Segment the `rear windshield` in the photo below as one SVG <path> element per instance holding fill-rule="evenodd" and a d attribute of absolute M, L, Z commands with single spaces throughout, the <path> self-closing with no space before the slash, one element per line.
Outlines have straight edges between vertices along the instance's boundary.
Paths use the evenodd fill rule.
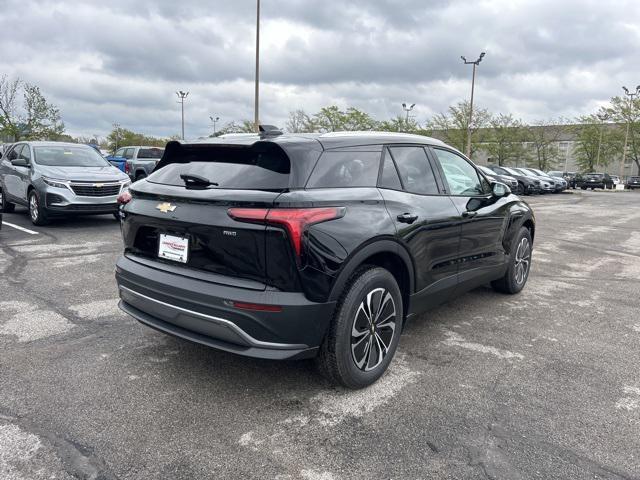
<path fill-rule="evenodd" d="M 629 177 L 629 180 L 636 181 L 636 180 L 640 180 L 640 177 L 636 176 L 633 176 Z"/>
<path fill-rule="evenodd" d="M 138 159 L 161 159 L 164 152 L 164 149 L 160 148 L 145 148 L 139 150 L 138 155 Z"/>
<path fill-rule="evenodd" d="M 595 173 L 592 173 L 585 175 L 589 178 L 603 178 L 604 175 L 602 174 Z"/>
<path fill-rule="evenodd" d="M 212 184 L 209 188 L 232 189 L 281 190 L 289 188 L 290 161 L 286 155 L 275 151 L 259 153 L 251 149 L 243 149 L 230 150 L 223 153 L 219 151 L 208 154 L 204 153 L 177 160 L 185 163 L 171 163 L 155 171 L 147 178 L 149 182 L 166 185 L 185 186 L 185 182 L 180 175 L 194 175 L 208 180 Z"/>
<path fill-rule="evenodd" d="M 110 165 L 105 159 L 92 148 L 87 146 L 40 146 L 34 148 L 35 161 L 38 165 L 49 166 L 89 167 L 102 167 Z"/>

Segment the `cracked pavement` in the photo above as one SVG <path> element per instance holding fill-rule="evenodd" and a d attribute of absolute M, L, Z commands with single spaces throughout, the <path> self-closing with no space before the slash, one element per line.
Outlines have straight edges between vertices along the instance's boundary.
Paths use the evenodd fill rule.
<path fill-rule="evenodd" d="M 523 293 L 512 298 L 483 287 L 417 318 L 406 327 L 390 371 L 373 387 L 356 393 L 332 388 L 316 375 L 310 362 L 267 362 L 237 357 L 169 337 L 142 326 L 119 311 L 113 269 L 122 246 L 118 225 L 109 216 L 59 221 L 30 235 L 5 225 L 0 233 L 0 479 L 182 479 L 255 478 L 332 480 L 357 478 L 640 479 L 640 193 L 578 192 L 529 198 L 538 220 L 531 277 Z M 4 216 L 4 221 L 33 229 L 22 210 Z"/>

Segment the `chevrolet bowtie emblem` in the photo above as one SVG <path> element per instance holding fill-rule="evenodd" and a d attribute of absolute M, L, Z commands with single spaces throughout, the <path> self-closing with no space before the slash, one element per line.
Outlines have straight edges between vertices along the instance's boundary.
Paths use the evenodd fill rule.
<path fill-rule="evenodd" d="M 157 205 L 156 208 L 162 212 L 163 213 L 172 212 L 177 208 L 175 205 L 171 205 L 170 203 L 165 202 Z"/>

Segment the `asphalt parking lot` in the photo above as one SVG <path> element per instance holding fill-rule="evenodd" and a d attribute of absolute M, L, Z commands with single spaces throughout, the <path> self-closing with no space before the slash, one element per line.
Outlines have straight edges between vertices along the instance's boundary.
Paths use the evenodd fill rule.
<path fill-rule="evenodd" d="M 640 479 L 640 193 L 579 192 L 528 199 L 535 211 L 538 224 L 532 273 L 525 291 L 514 298 L 480 288 L 409 323 L 390 371 L 372 388 L 355 392 L 333 389 L 317 376 L 310 362 L 272 363 L 233 356 L 175 339 L 146 328 L 118 311 L 113 264 L 121 249 L 119 227 L 111 216 L 59 221 L 48 227 L 32 227 L 24 213 L 6 214 L 3 220 L 33 233 L 5 225 L 0 234 L 0 479 L 211 479 L 228 478 L 333 479 L 351 478 Z"/>

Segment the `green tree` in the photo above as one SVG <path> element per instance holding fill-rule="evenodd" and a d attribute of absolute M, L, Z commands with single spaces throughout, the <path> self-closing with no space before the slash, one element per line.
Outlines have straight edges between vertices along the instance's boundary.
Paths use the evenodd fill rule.
<path fill-rule="evenodd" d="M 116 147 L 119 148 L 126 146 L 149 146 L 164 147 L 169 139 L 149 136 L 126 129 L 122 128 L 118 128 L 111 131 L 107 137 L 108 150 L 115 151 Z"/>
<path fill-rule="evenodd" d="M 573 130 L 576 135 L 576 143 L 574 149 L 576 156 L 577 164 L 583 172 L 590 172 L 596 170 L 597 165 L 607 166 L 615 155 L 621 151 L 619 134 L 615 129 L 607 128 L 596 114 L 582 116 L 577 118 Z"/>
<path fill-rule="evenodd" d="M 490 118 L 488 123 L 489 127 L 486 135 L 485 142 L 482 147 L 494 162 L 501 166 L 513 161 L 516 161 L 524 155 L 524 148 L 523 144 L 526 133 L 522 122 L 516 119 L 510 114 L 500 114 Z"/>
<path fill-rule="evenodd" d="M 0 78 L 0 132 L 3 136 L 10 137 L 15 141 L 24 140 L 55 140 L 64 134 L 64 126 L 58 108 L 48 102 L 37 86 L 23 82 L 19 79 L 11 80 L 5 75 Z M 22 92 L 22 105 L 18 102 L 20 92 Z"/>
<path fill-rule="evenodd" d="M 413 133 L 417 133 L 420 131 L 420 127 L 416 120 L 412 118 L 407 119 L 405 115 L 399 115 L 391 119 L 383 121 L 379 123 L 377 128 L 381 131 L 396 132 Z"/>
<path fill-rule="evenodd" d="M 315 131 L 322 132 L 353 131 L 368 131 L 376 129 L 377 123 L 369 114 L 353 107 L 349 107 L 344 111 L 337 106 L 332 106 L 324 107 L 312 117 L 312 123 Z"/>
<path fill-rule="evenodd" d="M 447 112 L 434 115 L 425 128 L 425 133 L 439 139 L 463 152 L 466 151 L 468 133 L 469 129 L 469 119 L 470 105 L 468 101 L 462 101 L 455 105 L 449 107 Z M 491 118 L 490 113 L 485 109 L 475 107 L 471 125 L 472 144 L 471 145 L 471 158 L 485 140 L 485 132 Z"/>
<path fill-rule="evenodd" d="M 242 133 L 255 133 L 255 127 L 253 122 L 249 120 L 244 120 L 240 123 L 232 121 L 224 125 L 215 135 L 218 136 L 227 134 Z"/>
<path fill-rule="evenodd" d="M 566 128 L 563 118 L 558 120 L 540 121 L 533 125 L 529 125 L 525 127 L 526 142 L 530 142 L 532 147 L 527 156 L 535 163 L 537 168 L 544 171 L 554 168 L 559 159 L 559 153 L 557 144 Z"/>
<path fill-rule="evenodd" d="M 289 117 L 285 129 L 290 133 L 310 133 L 316 131 L 315 125 L 311 117 L 302 109 L 298 109 L 289 113 Z"/>
<path fill-rule="evenodd" d="M 624 146 L 624 138 L 628 127 L 628 137 L 626 159 L 635 163 L 638 175 L 640 175 L 640 99 L 636 96 L 632 102 L 627 97 L 618 97 L 611 98 L 610 107 L 606 110 L 611 116 L 614 121 L 620 124 L 620 128 L 618 132 L 618 139 Z M 620 153 L 622 153 L 623 145 L 620 149 Z"/>

